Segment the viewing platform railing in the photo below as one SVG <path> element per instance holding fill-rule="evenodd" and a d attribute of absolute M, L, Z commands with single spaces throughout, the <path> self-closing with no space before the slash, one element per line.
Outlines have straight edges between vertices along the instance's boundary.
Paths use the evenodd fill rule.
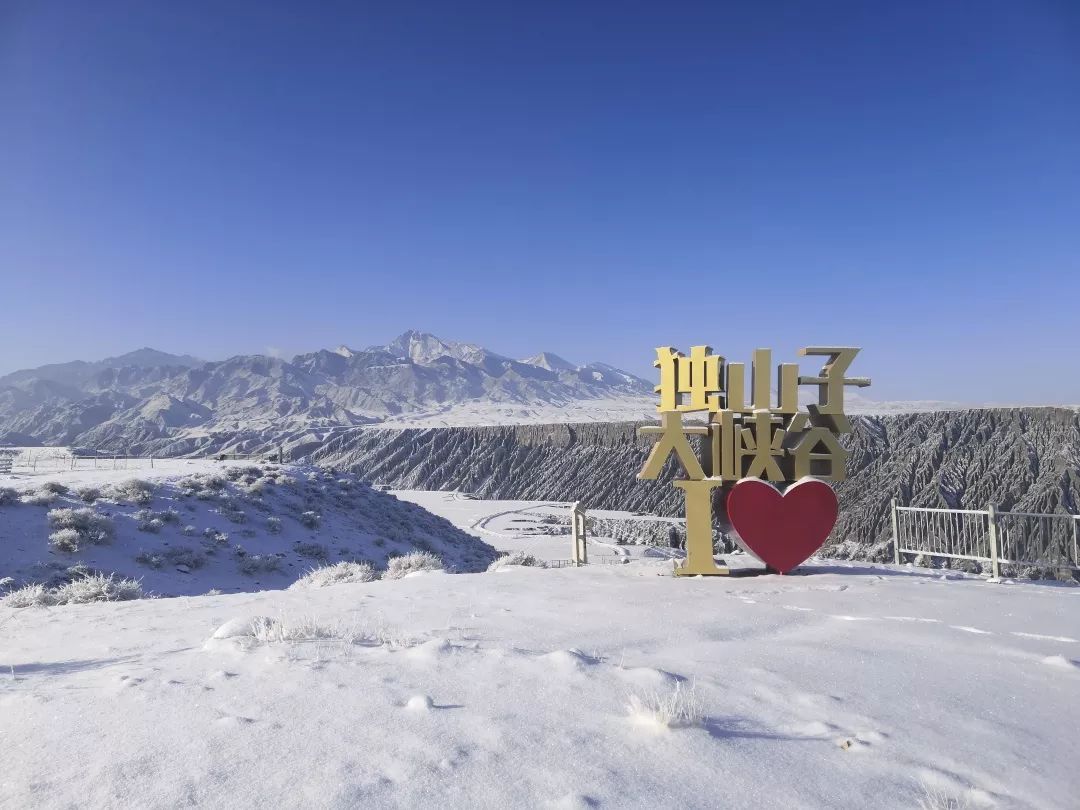
<path fill-rule="evenodd" d="M 1058 513 L 1002 512 L 991 504 L 984 510 L 908 507 L 900 506 L 892 499 L 892 526 L 894 562 L 900 564 L 909 556 L 967 560 L 989 563 L 992 577 L 1000 577 L 1002 566 L 1036 567 L 1080 570 L 1080 515 Z"/>

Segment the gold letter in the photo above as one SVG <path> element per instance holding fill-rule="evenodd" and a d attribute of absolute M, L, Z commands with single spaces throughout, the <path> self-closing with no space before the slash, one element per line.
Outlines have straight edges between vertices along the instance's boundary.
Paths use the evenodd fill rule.
<path fill-rule="evenodd" d="M 754 411 L 753 421 L 739 431 L 735 447 L 736 471 L 743 471 L 743 458 L 751 457 L 752 461 L 742 477 L 762 477 L 770 481 L 782 481 L 786 479 L 775 458 L 783 458 L 784 452 L 782 445 L 786 431 L 780 426 L 773 432 L 772 415 L 766 407 Z"/>
<path fill-rule="evenodd" d="M 850 433 L 852 428 L 850 423 L 844 414 L 844 385 L 863 387 L 871 385 L 869 378 L 845 378 L 844 375 L 860 349 L 852 347 L 807 347 L 799 350 L 800 356 L 819 355 L 828 357 L 818 377 L 799 376 L 799 385 L 815 385 L 819 387 L 818 404 L 808 406 L 814 426 L 827 428 L 835 433 Z"/>
<path fill-rule="evenodd" d="M 701 480 L 706 476 L 687 438 L 688 434 L 708 435 L 708 426 L 683 427 L 679 413 L 668 412 L 661 415 L 661 426 L 649 426 L 638 429 L 640 435 L 660 434 L 660 438 L 651 450 L 644 466 L 638 475 L 639 479 L 657 479 L 670 453 L 674 452 L 688 477 L 693 480 Z"/>
<path fill-rule="evenodd" d="M 713 558 L 711 490 L 723 483 L 716 478 L 696 481 L 688 481 L 682 480 L 673 482 L 675 486 L 685 491 L 686 535 L 686 558 L 683 565 L 675 570 L 675 576 L 720 575 L 728 573 L 726 569 L 719 568 Z"/>
<path fill-rule="evenodd" d="M 833 433 L 823 427 L 812 427 L 802 435 L 792 449 L 788 451 L 795 458 L 794 473 L 795 481 L 810 476 L 838 481 L 843 481 L 846 477 L 846 462 L 849 452 L 843 448 Z M 828 465 L 828 473 L 814 469 L 820 466 L 814 462 L 822 462 Z M 824 451 L 817 451 L 818 445 L 824 445 Z"/>

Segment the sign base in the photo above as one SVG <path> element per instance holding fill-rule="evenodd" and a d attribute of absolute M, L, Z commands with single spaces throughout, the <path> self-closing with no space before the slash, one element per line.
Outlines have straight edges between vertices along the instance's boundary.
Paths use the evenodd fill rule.
<path fill-rule="evenodd" d="M 733 573 L 724 560 L 715 561 L 711 558 L 703 565 L 690 563 L 688 559 L 681 560 L 681 564 L 677 564 L 674 569 L 674 575 L 679 577 L 696 576 L 732 576 Z"/>

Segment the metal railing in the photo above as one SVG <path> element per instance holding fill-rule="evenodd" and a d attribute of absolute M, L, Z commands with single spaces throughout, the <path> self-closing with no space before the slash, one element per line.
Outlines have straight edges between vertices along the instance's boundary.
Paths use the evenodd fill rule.
<path fill-rule="evenodd" d="M 984 510 L 901 507 L 892 499 L 893 561 L 899 565 L 907 555 L 989 562 L 993 578 L 1001 577 L 1001 565 L 1065 568 L 1080 572 L 1080 515 L 1057 513 L 1001 512 L 992 503 Z"/>

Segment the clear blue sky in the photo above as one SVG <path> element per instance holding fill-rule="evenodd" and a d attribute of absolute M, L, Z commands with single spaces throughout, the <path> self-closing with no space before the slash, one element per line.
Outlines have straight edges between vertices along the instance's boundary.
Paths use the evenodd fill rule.
<path fill-rule="evenodd" d="M 145 345 L 216 359 L 235 354 L 381 343 L 410 327 L 520 356 L 545 348 L 577 361 L 602 359 L 651 378 L 653 347 L 707 342 L 731 358 L 746 359 L 753 346 L 772 346 L 785 360 L 801 344 L 838 342 L 866 347 L 854 372 L 874 377 L 869 397 L 1080 403 L 1080 6 L 1070 2 L 471 3 L 5 2 L 0 2 L 0 372 L 53 361 L 99 358 Z"/>

